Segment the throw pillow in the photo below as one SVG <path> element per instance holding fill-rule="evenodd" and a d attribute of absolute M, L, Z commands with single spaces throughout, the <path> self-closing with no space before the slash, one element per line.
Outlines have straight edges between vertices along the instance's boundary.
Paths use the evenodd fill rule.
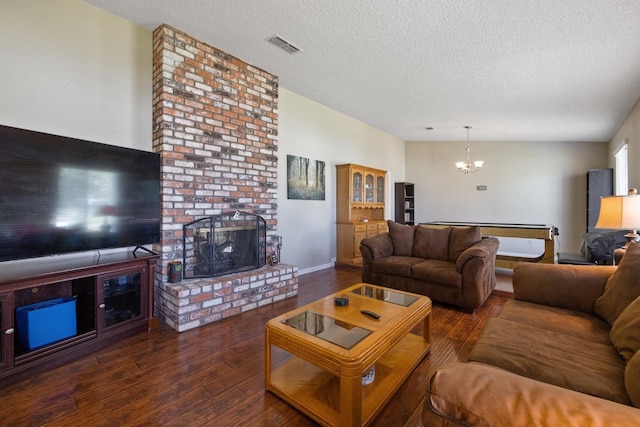
<path fill-rule="evenodd" d="M 411 226 L 400 224 L 390 220 L 388 220 L 388 227 L 394 250 L 392 255 L 399 256 L 412 256 L 414 235 L 415 229 Z"/>
<path fill-rule="evenodd" d="M 461 253 L 468 248 L 482 239 L 481 231 L 478 225 L 475 226 L 462 228 L 452 227 L 450 236 L 448 260 L 451 262 L 456 262 Z"/>
<path fill-rule="evenodd" d="M 447 261 L 448 257 L 450 232 L 451 232 L 451 227 L 440 229 L 430 228 L 422 226 L 418 226 L 415 230 L 413 249 L 413 256 L 428 259 L 433 259 Z"/>
<path fill-rule="evenodd" d="M 640 295 L 640 243 L 632 243 L 627 249 L 616 270 L 607 281 L 602 295 L 594 302 L 594 313 L 612 325 L 627 306 Z"/>
<path fill-rule="evenodd" d="M 633 404 L 636 408 L 640 408 L 640 381 L 637 379 L 640 378 L 640 351 L 635 354 L 627 364 L 625 370 L 625 388 L 630 399 Z"/>
<path fill-rule="evenodd" d="M 612 343 L 627 363 L 640 348 L 640 296 L 627 306 L 615 321 L 610 331 L 610 338 Z"/>

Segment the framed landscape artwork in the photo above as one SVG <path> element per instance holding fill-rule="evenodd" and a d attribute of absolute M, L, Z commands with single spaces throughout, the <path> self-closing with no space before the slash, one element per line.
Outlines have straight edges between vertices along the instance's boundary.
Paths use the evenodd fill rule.
<path fill-rule="evenodd" d="M 311 200 L 325 200 L 325 162 L 297 156 L 287 155 L 287 193 L 288 199 Z"/>

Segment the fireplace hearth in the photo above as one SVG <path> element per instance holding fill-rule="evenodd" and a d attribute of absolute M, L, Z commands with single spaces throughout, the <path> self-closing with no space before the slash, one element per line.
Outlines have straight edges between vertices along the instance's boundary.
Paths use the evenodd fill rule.
<path fill-rule="evenodd" d="M 249 213 L 237 211 L 199 219 L 188 223 L 183 226 L 183 253 L 184 279 L 195 278 L 216 277 L 260 268 L 266 264 L 266 222 L 262 217 Z"/>

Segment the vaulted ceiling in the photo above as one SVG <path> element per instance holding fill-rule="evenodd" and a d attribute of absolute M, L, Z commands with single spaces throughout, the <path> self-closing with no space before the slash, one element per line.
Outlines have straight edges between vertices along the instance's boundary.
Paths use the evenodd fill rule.
<path fill-rule="evenodd" d="M 85 1 L 152 31 L 163 22 L 280 77 L 280 86 L 344 113 L 405 140 L 434 141 L 465 140 L 465 125 L 472 125 L 471 140 L 514 141 L 608 141 L 640 95 L 640 1 L 630 0 L 281 0 L 88 0 Z M 267 40 L 276 34 L 302 50 L 290 54 Z"/>

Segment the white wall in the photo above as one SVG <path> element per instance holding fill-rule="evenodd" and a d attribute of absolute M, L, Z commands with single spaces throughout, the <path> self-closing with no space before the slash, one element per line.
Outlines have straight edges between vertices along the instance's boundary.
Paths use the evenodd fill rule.
<path fill-rule="evenodd" d="M 1 55 L 0 80 L 2 87 L 0 98 L 0 124 L 133 148 L 151 151 L 152 71 L 152 36 L 150 32 L 78 0 L 38 0 L 20 1 L 2 0 L 0 11 L 0 49 Z"/>
<path fill-rule="evenodd" d="M 454 162 L 466 159 L 465 142 L 406 142 L 406 181 L 415 183 L 416 199 L 416 218 L 417 222 L 444 221 L 548 224 L 558 227 L 560 235 L 555 249 L 564 252 L 579 252 L 586 226 L 586 173 L 588 169 L 608 167 L 607 143 L 489 142 L 475 142 L 471 141 L 471 160 L 484 160 L 485 164 L 481 172 L 465 175 L 457 172 Z M 501 251 L 525 253 L 539 253 L 536 242 L 501 240 Z M 487 185 L 487 191 L 476 191 L 478 185 Z"/>
<path fill-rule="evenodd" d="M 354 163 L 389 171 L 387 184 L 404 180 L 404 143 L 397 138 L 336 111 L 280 87 L 279 96 L 279 131 L 278 234 L 283 235 L 282 262 L 298 265 L 303 273 L 330 266 L 336 255 L 336 181 L 336 164 Z M 326 162 L 326 199 L 322 201 L 288 200 L 286 189 L 286 158 L 287 154 L 307 157 L 313 160 L 321 160 Z M 388 218 L 393 216 L 390 200 L 386 214 Z M 391 191 L 386 191 L 388 200 L 393 195 Z"/>

